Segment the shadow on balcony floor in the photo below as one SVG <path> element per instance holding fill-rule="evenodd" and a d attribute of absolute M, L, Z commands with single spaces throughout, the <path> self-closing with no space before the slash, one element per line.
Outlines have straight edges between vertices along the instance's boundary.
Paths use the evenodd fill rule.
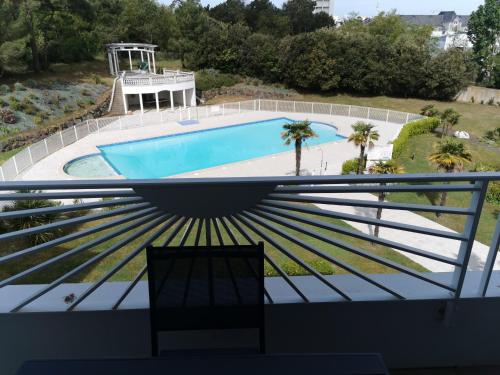
<path fill-rule="evenodd" d="M 500 374 L 500 366 L 486 366 L 482 367 L 474 367 L 452 368 L 436 368 L 418 369 L 396 370 L 391 370 L 390 373 L 392 375 L 495 375 Z"/>

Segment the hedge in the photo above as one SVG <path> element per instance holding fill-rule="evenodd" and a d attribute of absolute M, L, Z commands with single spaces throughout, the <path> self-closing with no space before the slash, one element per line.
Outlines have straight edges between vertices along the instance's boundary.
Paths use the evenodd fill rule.
<path fill-rule="evenodd" d="M 342 175 L 347 175 L 352 172 L 357 173 L 359 166 L 359 159 L 357 158 L 353 159 L 347 160 L 342 164 Z"/>
<path fill-rule="evenodd" d="M 414 136 L 433 132 L 440 124 L 440 119 L 435 117 L 429 117 L 413 121 L 405 125 L 396 139 L 393 143 L 393 149 L 392 158 L 395 159 L 399 157 L 402 153 L 406 146 L 410 137 Z"/>

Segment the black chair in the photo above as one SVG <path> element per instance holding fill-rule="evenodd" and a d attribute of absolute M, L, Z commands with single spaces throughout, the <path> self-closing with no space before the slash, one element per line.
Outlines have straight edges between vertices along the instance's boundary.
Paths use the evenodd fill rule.
<path fill-rule="evenodd" d="M 153 356 L 157 356 L 159 348 L 158 332 L 242 329 L 254 328 L 259 331 L 258 352 L 265 353 L 264 318 L 264 251 L 263 242 L 257 245 L 241 246 L 176 247 L 148 247 L 147 258 L 152 346 Z"/>

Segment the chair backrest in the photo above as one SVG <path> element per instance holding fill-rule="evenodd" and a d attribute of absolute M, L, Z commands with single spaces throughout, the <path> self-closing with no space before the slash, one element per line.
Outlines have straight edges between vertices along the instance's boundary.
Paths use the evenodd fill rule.
<path fill-rule="evenodd" d="M 157 333 L 163 331 L 181 331 L 258 328 L 260 336 L 260 351 L 264 351 L 264 256 L 263 243 L 257 245 L 233 246 L 175 247 L 159 248 L 150 246 L 147 250 L 147 259 L 153 353 L 158 350 Z"/>

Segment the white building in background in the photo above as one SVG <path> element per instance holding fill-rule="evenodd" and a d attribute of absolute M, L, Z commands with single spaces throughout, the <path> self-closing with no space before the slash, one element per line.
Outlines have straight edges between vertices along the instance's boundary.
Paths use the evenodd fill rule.
<path fill-rule="evenodd" d="M 467 49 L 472 48 L 472 44 L 468 38 L 467 34 L 468 28 L 468 23 L 470 16 L 464 15 L 458 15 L 453 11 L 443 11 L 436 15 L 401 15 L 401 18 L 412 24 L 419 25 L 431 25 L 433 28 L 432 37 L 436 39 L 439 48 L 446 50 L 450 48 L 460 48 Z"/>
<path fill-rule="evenodd" d="M 128 113 L 131 108 L 135 107 L 143 113 L 146 108 L 151 107 L 157 111 L 163 108 L 173 109 L 177 106 L 181 107 L 196 106 L 196 100 L 195 77 L 193 72 L 187 72 L 163 69 L 158 75 L 155 58 L 155 51 L 156 45 L 139 43 L 114 43 L 107 45 L 107 49 L 110 73 L 117 78 L 114 85 L 114 91 L 112 96 L 111 111 L 114 114 Z"/>
<path fill-rule="evenodd" d="M 316 6 L 313 12 L 316 13 L 324 12 L 329 14 L 329 15 L 333 17 L 334 15 L 334 8 L 335 0 L 316 0 Z"/>

